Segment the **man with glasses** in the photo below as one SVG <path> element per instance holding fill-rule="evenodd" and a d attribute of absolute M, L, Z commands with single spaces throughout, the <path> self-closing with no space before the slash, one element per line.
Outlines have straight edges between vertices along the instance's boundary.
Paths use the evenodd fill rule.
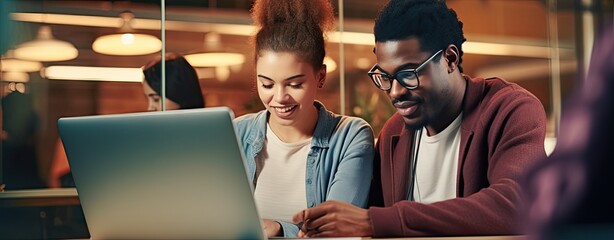
<path fill-rule="evenodd" d="M 453 10 L 448 8 L 444 1 L 426 0 L 391 0 L 378 15 L 374 28 L 377 63 L 368 73 L 374 84 L 388 94 L 397 111 L 387 122 L 379 134 L 374 164 L 374 172 L 369 210 L 338 202 L 330 201 L 300 212 L 294 216 L 294 222 L 302 224 L 299 236 L 316 237 L 349 236 L 363 236 L 386 237 L 438 235 L 503 235 L 520 233 L 520 204 L 522 196 L 519 181 L 529 167 L 545 157 L 544 144 L 546 125 L 544 108 L 536 97 L 518 85 L 496 78 L 472 78 L 462 73 L 462 44 L 465 40 L 462 31 L 462 24 Z"/>

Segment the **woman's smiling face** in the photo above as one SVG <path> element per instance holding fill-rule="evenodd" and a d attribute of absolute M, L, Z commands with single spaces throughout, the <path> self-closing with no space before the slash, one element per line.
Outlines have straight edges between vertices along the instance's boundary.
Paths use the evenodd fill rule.
<path fill-rule="evenodd" d="M 296 54 L 289 52 L 262 51 L 259 55 L 256 63 L 258 92 L 260 98 L 265 107 L 270 113 L 269 123 L 285 126 L 293 125 L 302 119 L 310 119 L 309 116 L 312 112 L 310 108 L 314 108 L 313 102 L 314 102 L 317 90 L 323 83 L 325 78 L 325 70 L 316 72 L 311 64 L 299 58 Z"/>

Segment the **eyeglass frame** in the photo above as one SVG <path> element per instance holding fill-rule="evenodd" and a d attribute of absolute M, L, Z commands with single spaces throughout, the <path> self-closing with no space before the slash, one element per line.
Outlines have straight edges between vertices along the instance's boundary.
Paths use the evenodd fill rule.
<path fill-rule="evenodd" d="M 389 91 L 392 87 L 392 82 L 396 79 L 399 84 L 407 89 L 412 90 L 417 88 L 420 86 L 420 82 L 419 78 L 418 73 L 421 70 L 440 53 L 444 51 L 441 49 L 432 55 L 417 67 L 412 69 L 406 69 L 400 70 L 392 74 L 390 74 L 383 72 L 375 72 L 377 69 L 381 71 L 376 63 L 367 73 L 372 81 L 380 90 L 385 91 Z M 397 79 L 398 74 L 405 72 L 412 72 L 415 76 L 417 84 L 414 86 L 409 86 L 404 82 Z M 373 76 L 375 75 L 382 75 L 386 76 L 386 78 L 390 79 L 390 86 L 387 90 L 378 85 Z"/>

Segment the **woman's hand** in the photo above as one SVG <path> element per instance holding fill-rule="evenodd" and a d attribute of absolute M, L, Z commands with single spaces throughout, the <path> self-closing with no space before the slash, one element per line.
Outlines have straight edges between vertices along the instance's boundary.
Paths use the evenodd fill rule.
<path fill-rule="evenodd" d="M 263 219 L 263 221 L 264 229 L 267 235 L 267 237 L 281 236 L 282 234 L 282 230 L 281 226 L 278 222 L 267 219 Z"/>

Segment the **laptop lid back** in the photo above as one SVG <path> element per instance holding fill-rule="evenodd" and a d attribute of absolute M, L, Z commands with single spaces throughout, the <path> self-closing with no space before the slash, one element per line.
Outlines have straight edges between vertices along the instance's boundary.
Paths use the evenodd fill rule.
<path fill-rule="evenodd" d="M 224 239 L 264 238 L 261 222 L 256 209 L 252 187 L 246 173 L 243 152 L 239 145 L 233 123 L 233 112 L 225 107 L 204 109 L 63 118 L 58 121 L 59 129 L 91 236 L 95 239 Z"/>

